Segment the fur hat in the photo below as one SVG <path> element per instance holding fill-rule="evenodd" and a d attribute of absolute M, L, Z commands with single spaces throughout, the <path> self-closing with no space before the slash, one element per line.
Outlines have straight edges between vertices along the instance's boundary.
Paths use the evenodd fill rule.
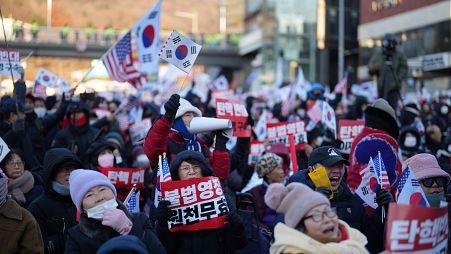
<path fill-rule="evenodd" d="M 310 189 L 307 185 L 300 183 L 291 183 L 286 186 L 279 183 L 274 183 L 269 186 L 264 198 L 267 205 L 278 213 L 283 213 L 285 217 L 285 224 L 294 229 L 310 210 L 317 206 L 324 204 L 330 205 L 330 201 L 323 195 Z"/>
<path fill-rule="evenodd" d="M 75 205 L 80 212 L 83 212 L 82 207 L 82 202 L 85 195 L 88 191 L 94 187 L 99 186 L 107 186 L 113 191 L 115 198 L 117 195 L 116 189 L 109 179 L 103 174 L 97 171 L 86 169 L 78 169 L 71 172 L 69 179 L 70 192 L 72 200 Z"/>
<path fill-rule="evenodd" d="M 420 181 L 427 178 L 438 177 L 443 177 L 447 178 L 449 183 L 450 175 L 443 170 L 439 165 L 436 157 L 430 154 L 426 153 L 421 153 L 416 155 L 415 155 L 405 161 L 406 165 L 410 166 L 419 182 Z"/>
<path fill-rule="evenodd" d="M 265 153 L 259 160 L 256 164 L 255 168 L 257 173 L 260 178 L 262 178 L 273 171 L 275 169 L 279 166 L 280 166 L 283 160 L 281 157 L 273 153 Z"/>
<path fill-rule="evenodd" d="M 197 115 L 196 116 L 200 117 L 202 116 L 202 112 L 196 107 L 193 106 L 190 102 L 183 98 L 180 98 L 180 105 L 176 113 L 175 119 L 176 119 L 182 116 L 187 112 L 193 112 Z"/>

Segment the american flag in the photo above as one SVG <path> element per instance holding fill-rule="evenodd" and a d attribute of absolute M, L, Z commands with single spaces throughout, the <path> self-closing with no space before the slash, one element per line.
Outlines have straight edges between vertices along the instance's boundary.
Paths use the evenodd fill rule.
<path fill-rule="evenodd" d="M 430 206 L 425 195 L 417 179 L 412 171 L 408 165 L 403 171 L 400 176 L 397 183 L 397 203 L 402 204 L 416 205 L 425 206 Z"/>
<path fill-rule="evenodd" d="M 317 100 L 313 106 L 308 110 L 307 114 L 308 116 L 315 124 L 321 121 L 323 113 L 322 114 L 323 104 L 324 102 L 320 100 Z"/>
<path fill-rule="evenodd" d="M 139 213 L 139 201 L 140 191 L 134 186 L 124 202 L 126 207 L 129 212 L 134 213 Z"/>
<path fill-rule="evenodd" d="M 131 33 L 129 32 L 111 48 L 109 50 L 102 58 L 102 62 L 103 62 L 109 74 L 112 79 L 120 82 L 124 82 L 138 78 L 140 74 L 138 70 L 134 65 L 134 61 L 132 56 Z"/>
<path fill-rule="evenodd" d="M 172 181 L 172 180 L 168 164 L 167 158 L 165 154 L 163 154 L 163 160 L 161 154 L 159 157 L 158 169 L 156 181 L 156 185 L 154 199 L 154 203 L 155 207 L 158 207 L 158 205 L 162 198 L 161 187 L 161 182 Z"/>
<path fill-rule="evenodd" d="M 374 157 L 372 161 L 373 161 L 375 171 L 377 178 L 378 181 L 382 188 L 387 189 L 385 190 L 390 190 L 390 184 L 387 172 L 381 156 L 381 154 L 382 153 L 378 152 L 378 155 Z"/>

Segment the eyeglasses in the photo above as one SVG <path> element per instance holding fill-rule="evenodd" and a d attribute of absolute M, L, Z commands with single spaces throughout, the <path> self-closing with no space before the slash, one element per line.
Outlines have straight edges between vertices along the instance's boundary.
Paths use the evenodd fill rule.
<path fill-rule="evenodd" d="M 448 181 L 445 177 L 435 177 L 431 178 L 427 178 L 420 181 L 424 186 L 429 188 L 433 186 L 434 182 L 439 186 L 437 187 L 445 187 Z"/>
<path fill-rule="evenodd" d="M 315 222 L 321 222 L 323 219 L 324 217 L 324 213 L 328 218 L 333 218 L 337 217 L 336 210 L 335 208 L 329 208 L 322 212 L 317 212 L 313 213 L 310 215 L 303 218 L 303 220 L 305 220 L 311 218 Z"/>
<path fill-rule="evenodd" d="M 23 162 L 21 161 L 11 161 L 7 163 L 6 166 L 11 167 L 15 166 L 18 167 L 23 166 Z"/>

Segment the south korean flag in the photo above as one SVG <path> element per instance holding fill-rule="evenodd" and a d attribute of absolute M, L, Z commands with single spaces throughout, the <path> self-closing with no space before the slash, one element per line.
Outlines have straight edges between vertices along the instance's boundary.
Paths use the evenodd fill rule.
<path fill-rule="evenodd" d="M 41 68 L 38 72 L 35 79 L 35 82 L 39 83 L 39 85 L 42 85 L 48 87 L 53 88 L 56 86 L 58 78 L 55 74 L 47 70 Z"/>
<path fill-rule="evenodd" d="M 160 58 L 172 64 L 178 68 L 186 73 L 190 72 L 200 51 L 202 47 L 179 33 L 174 30 L 162 47 L 159 54 Z"/>

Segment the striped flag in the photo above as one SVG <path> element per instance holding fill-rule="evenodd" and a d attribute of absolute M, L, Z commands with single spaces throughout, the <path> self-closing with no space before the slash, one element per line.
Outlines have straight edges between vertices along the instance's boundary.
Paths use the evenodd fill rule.
<path fill-rule="evenodd" d="M 137 68 L 135 67 L 133 58 L 132 56 L 131 33 L 127 32 L 124 37 L 109 49 L 107 53 L 103 55 L 101 59 L 107 70 L 109 74 L 112 79 L 120 82 L 124 82 L 138 78 L 140 74 Z"/>
<path fill-rule="evenodd" d="M 132 190 L 131 190 L 126 199 L 124 202 L 124 204 L 127 209 L 130 213 L 138 213 L 140 212 L 139 207 L 139 200 L 140 192 L 141 191 L 137 190 L 136 186 L 133 186 Z"/>
<path fill-rule="evenodd" d="M 397 204 L 405 204 L 425 206 L 430 206 L 423 191 L 419 183 L 412 170 L 407 166 L 403 171 L 396 184 L 397 188 Z"/>
<path fill-rule="evenodd" d="M 323 105 L 324 101 L 320 100 L 317 100 L 315 103 L 307 112 L 308 117 L 316 124 L 322 120 L 322 113 Z"/>
<path fill-rule="evenodd" d="M 355 193 L 363 200 L 366 205 L 371 207 L 371 208 L 375 209 L 379 206 L 378 205 L 376 201 L 376 194 L 373 189 L 374 182 L 378 183 L 377 182 L 376 178 L 374 171 L 374 167 L 373 169 L 371 159 L 370 157 L 370 161 L 366 167 L 360 171 L 360 174 L 362 178 L 361 182 L 357 189 Z"/>
<path fill-rule="evenodd" d="M 381 186 L 383 188 L 387 190 L 390 190 L 390 184 L 387 172 L 381 156 L 381 154 L 382 153 L 378 152 L 378 155 L 373 158 L 372 159 L 372 160 L 374 167 L 375 172 L 378 182 Z"/>
<path fill-rule="evenodd" d="M 159 157 L 157 177 L 155 187 L 154 203 L 155 207 L 158 207 L 158 205 L 162 198 L 161 186 L 161 182 L 173 181 L 172 180 L 166 155 L 164 152 L 163 157 L 163 159 L 161 155 Z"/>

